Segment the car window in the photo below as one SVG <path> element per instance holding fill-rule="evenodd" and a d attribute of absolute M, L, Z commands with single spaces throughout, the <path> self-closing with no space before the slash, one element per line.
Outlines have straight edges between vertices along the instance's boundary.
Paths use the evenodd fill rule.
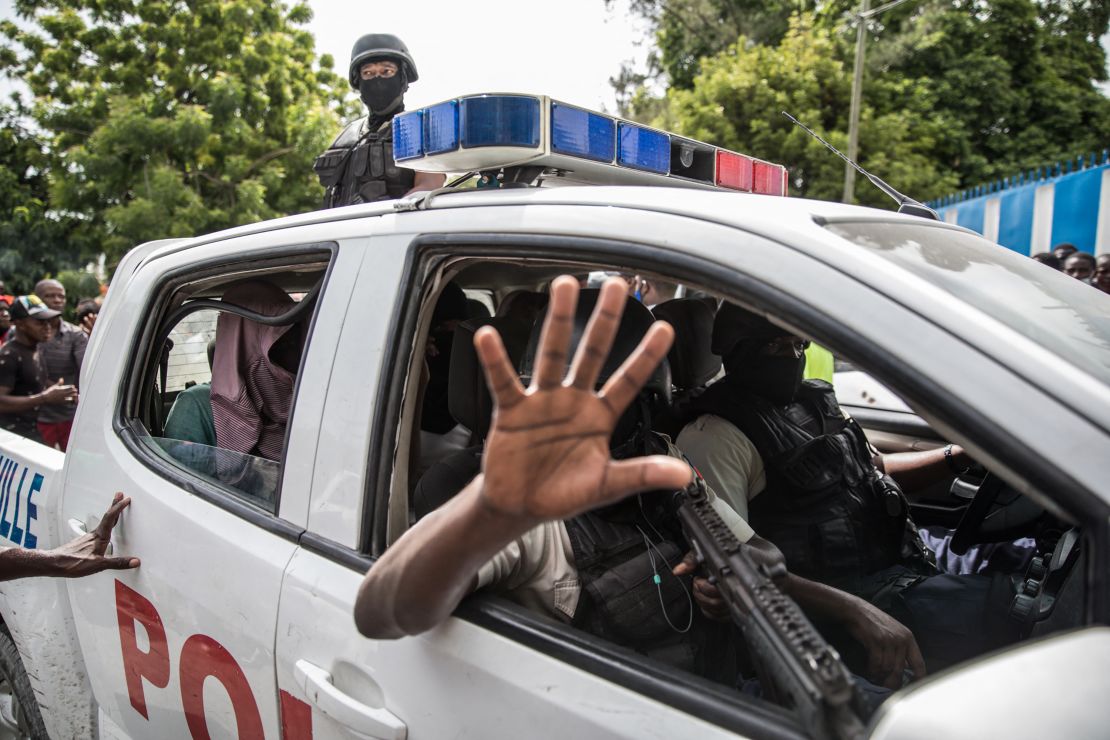
<path fill-rule="evenodd" d="M 837 403 L 834 389 L 819 381 L 801 381 L 801 374 L 780 361 L 803 344 L 782 335 L 781 325 L 793 324 L 806 336 L 805 327 L 767 310 L 770 334 L 734 345 L 732 395 L 709 395 L 710 384 L 721 381 L 722 359 L 710 350 L 721 299 L 747 304 L 743 296 L 725 295 L 693 283 L 690 297 L 652 306 L 654 316 L 671 322 L 677 338 L 665 364 L 670 375 L 668 391 L 639 399 L 639 429 L 666 436 L 696 466 L 724 502 L 785 553 L 792 572 L 847 594 L 831 614 L 810 603 L 810 616 L 876 704 L 891 693 L 875 685 L 899 683 L 872 671 L 876 645 L 851 631 L 861 613 L 917 638 L 931 671 L 975 659 L 993 649 L 1083 623 L 1080 611 L 1053 605 L 1084 603 L 1081 536 L 1073 523 L 1037 506 L 958 449 L 945 451 L 947 440 L 920 440 L 920 429 L 902 420 L 873 437 Z M 410 351 L 404 371 L 404 405 L 395 429 L 397 444 L 389 496 L 390 521 L 416 522 L 454 497 L 479 472 L 493 408 L 471 342 L 479 327 L 494 326 L 519 373 L 527 374 L 527 356 L 546 308 L 546 290 L 554 276 L 571 273 L 586 285 L 592 273 L 629 271 L 616 264 L 560 262 L 513 253 L 513 260 L 456 256 L 427 271 L 417 317 L 400 345 Z M 496 572 L 521 574 L 530 543 L 521 538 L 503 562 L 496 562 L 478 579 L 500 597 L 525 605 L 549 624 L 598 636 L 665 666 L 677 682 L 713 681 L 759 694 L 744 647 L 730 643 L 720 654 L 738 661 L 711 674 L 702 667 L 676 667 L 662 649 L 684 625 L 682 590 L 650 592 L 648 615 L 665 626 L 649 640 L 622 639 L 612 630 L 591 628 L 619 601 L 598 605 L 599 586 L 578 570 L 580 601 L 566 600 L 567 584 L 554 572 L 551 584 L 496 579 Z M 683 548 L 665 547 L 659 528 L 643 528 L 626 549 L 630 562 L 649 550 L 650 571 L 620 571 L 621 587 L 643 581 L 673 587 L 662 564 L 683 556 Z M 1009 527 L 997 532 L 998 521 L 977 524 L 963 535 L 980 537 L 967 556 L 952 545 L 970 504 L 984 490 Z M 757 414 L 790 403 L 776 399 L 791 384 L 807 405 L 770 422 Z M 467 318 L 467 298 L 479 293 L 493 297 L 492 318 Z M 1012 588 L 1033 578 L 1038 608 L 1028 612 Z M 989 609 L 992 624 L 967 639 L 950 639 Z M 925 475 L 905 457 L 882 459 L 885 452 L 927 456 Z M 631 608 L 627 625 L 648 630 L 652 622 Z M 560 546 L 554 536 L 542 546 L 545 569 Z M 772 402 L 739 406 L 759 386 Z M 882 388 L 883 378 L 866 376 L 861 395 Z M 773 358 L 757 371 L 745 372 L 759 355 Z M 382 539 L 395 543 L 404 527 Z M 810 508 L 796 513 L 790 502 Z M 590 604 L 582 614 L 572 604 Z M 889 403 L 905 406 L 893 393 Z"/>
<path fill-rule="evenodd" d="M 1110 298 L 1100 291 L 974 234 L 949 228 L 903 222 L 836 221 L 825 224 L 828 230 L 895 263 L 904 269 L 932 283 L 1036 342 L 1105 384 L 1110 384 Z"/>
<path fill-rule="evenodd" d="M 209 357 L 211 346 L 215 341 L 216 325 L 219 312 L 212 310 L 200 310 L 187 316 L 173 328 L 169 336 L 170 346 L 168 357 L 166 392 L 179 392 L 200 383 L 208 383 L 211 379 L 211 365 Z"/>
<path fill-rule="evenodd" d="M 273 514 L 276 510 L 289 421 L 294 411 L 296 382 L 327 265 L 316 258 L 303 265 L 249 271 L 230 265 L 223 274 L 215 269 L 201 279 L 175 283 L 168 303 L 150 314 L 158 322 L 141 371 L 134 379 L 133 427 L 153 461 L 169 465 L 186 479 L 198 480 Z M 163 336 L 160 352 L 155 346 Z"/>

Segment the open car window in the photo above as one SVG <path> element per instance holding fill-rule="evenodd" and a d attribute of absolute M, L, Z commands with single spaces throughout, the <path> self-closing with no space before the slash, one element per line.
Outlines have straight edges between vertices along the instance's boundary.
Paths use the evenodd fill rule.
<path fill-rule="evenodd" d="M 147 345 L 140 349 L 141 363 L 132 379 L 131 422 L 151 464 L 178 477 L 186 487 L 219 491 L 272 514 L 277 512 L 282 467 L 286 452 L 288 423 L 294 411 L 298 376 L 329 259 L 318 252 L 289 264 L 251 269 L 240 262 L 214 268 L 191 278 L 168 278 L 163 303 L 151 311 Z"/>
<path fill-rule="evenodd" d="M 834 455 L 851 446 L 866 450 L 841 467 L 872 465 L 880 456 L 932 453 L 936 471 L 906 498 L 891 493 L 900 510 L 866 484 L 867 496 L 876 495 L 878 529 L 893 538 L 936 550 L 905 571 L 897 571 L 899 554 L 883 566 L 892 570 L 875 578 L 916 585 L 941 572 L 929 559 L 946 560 L 945 567 L 967 569 L 952 576 L 976 578 L 975 598 L 983 596 L 995 580 L 1004 591 L 992 596 L 997 618 L 1022 623 L 1013 634 L 1017 641 L 1084 623 L 1083 534 L 1068 522 L 1039 508 L 981 466 L 951 465 L 938 456 L 949 441 L 941 438 L 876 377 L 871 393 L 888 392 L 890 419 L 866 418 L 866 397 L 855 422 L 853 405 L 812 393 L 829 407 L 824 423 L 838 431 L 850 424 L 861 427 L 862 442 L 850 435 L 820 444 Z M 516 251 L 511 260 L 494 256 L 468 257 L 463 249 L 429 267 L 408 347 L 403 408 L 395 430 L 397 443 L 389 501 L 390 543 L 413 524 L 455 496 L 480 471 L 485 438 L 491 425 L 492 404 L 471 343 L 477 330 L 490 325 L 501 335 L 511 362 L 522 375 L 527 373 L 527 357 L 545 313 L 549 283 L 559 274 L 574 274 L 588 288 L 592 276 L 629 272 L 616 263 L 560 260 L 548 254 L 529 258 Z M 676 341 L 667 362 L 670 378 L 667 392 L 648 400 L 651 432 L 664 434 L 684 452 L 682 432 L 690 422 L 683 410 L 723 376 L 721 358 L 709 349 L 714 317 L 722 300 L 739 297 L 716 292 L 704 284 L 670 285 L 666 294 L 650 304 L 642 277 L 665 285 L 665 277 L 628 274 L 630 296 L 675 327 Z M 521 574 L 520 559 L 494 565 L 478 575 L 486 594 L 524 606 L 557 635 L 589 631 L 590 623 L 577 608 L 605 609 L 591 601 L 601 592 L 571 581 L 588 581 L 570 552 L 569 567 L 550 572 L 549 584 L 499 579 L 495 571 Z M 741 639 L 728 679 L 689 667 L 676 670 L 661 652 L 602 631 L 618 651 L 629 650 L 694 686 L 710 680 L 730 689 L 744 685 L 750 692 L 735 699 L 744 704 L 755 694 L 771 705 L 776 700 L 752 685 L 750 646 Z M 746 485 L 760 488 L 733 507 L 783 548 L 792 547 L 791 535 L 768 524 L 783 512 L 765 504 L 783 490 L 786 471 L 769 455 Z M 844 534 L 852 528 L 816 519 L 797 522 L 799 543 L 818 542 L 823 550 L 810 560 L 818 567 L 840 558 L 864 562 L 867 543 Z M 856 677 L 868 678 L 868 649 L 828 615 L 810 615 Z M 924 612 L 937 616 L 937 625 L 901 612 L 892 617 L 921 632 L 920 642 L 935 651 L 935 628 L 945 630 L 946 606 L 960 601 L 959 593 L 939 593 Z M 644 527 L 644 540 L 629 548 L 630 558 L 651 551 L 654 569 L 639 574 L 658 585 L 687 547 L 661 548 Z M 657 595 L 665 615 L 663 631 L 652 639 L 664 643 L 682 629 L 682 605 L 690 592 L 677 587 Z M 962 528 L 962 540 L 971 537 L 988 552 L 1014 551 L 993 560 L 1005 577 L 979 570 L 974 549 L 969 560 L 952 550 L 953 536 Z M 935 659 L 941 666 L 957 665 L 998 646 L 989 640 Z M 741 456 L 757 454 L 760 441 L 735 430 L 718 438 L 736 440 Z M 1004 582 L 1027 583 L 1032 573 L 1035 607 Z M 862 596 L 893 615 L 895 600 L 883 600 L 881 587 Z M 865 371 L 838 363 L 833 382 L 837 392 L 844 373 Z M 820 482 L 792 482 L 795 489 L 823 490 Z M 739 495 L 721 482 L 721 499 Z M 909 517 L 904 526 L 890 524 L 896 516 Z M 561 537 L 558 523 L 549 544 Z"/>

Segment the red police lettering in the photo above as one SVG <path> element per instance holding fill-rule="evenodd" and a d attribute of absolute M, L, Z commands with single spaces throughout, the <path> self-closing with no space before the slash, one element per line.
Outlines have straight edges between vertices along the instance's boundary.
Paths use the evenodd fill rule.
<path fill-rule="evenodd" d="M 158 688 L 165 688 L 168 684 L 170 673 L 170 663 L 164 626 L 154 605 L 140 594 L 116 580 L 116 604 L 126 685 L 131 704 L 143 717 L 149 719 L 142 681 L 144 677 Z M 149 651 L 143 652 L 138 647 L 135 625 L 141 623 L 148 637 Z"/>
<path fill-rule="evenodd" d="M 180 657 L 179 675 L 182 703 L 188 727 L 193 738 L 210 740 L 204 708 L 203 685 L 208 676 L 216 679 L 228 693 L 236 719 L 237 735 L 242 740 L 261 740 L 264 736 L 261 716 L 246 676 L 229 651 L 210 636 L 194 635 L 185 640 Z M 171 667 L 165 629 L 155 606 L 139 593 L 117 580 L 115 584 L 117 613 L 125 678 L 131 704 L 145 719 L 149 719 L 143 684 L 144 678 L 157 688 L 167 688 Z M 305 705 L 301 708 L 282 698 L 283 723 L 295 730 L 294 738 L 311 738 L 311 710 Z M 150 647 L 148 651 L 139 650 L 136 634 L 137 622 L 145 629 Z"/>
<path fill-rule="evenodd" d="M 312 740 L 312 711 L 309 705 L 284 690 L 279 690 L 282 731 L 282 739 L 287 740 Z"/>
<path fill-rule="evenodd" d="M 180 678 L 183 708 L 192 737 L 202 740 L 211 740 L 204 713 L 203 682 L 209 676 L 216 678 L 228 692 L 236 718 L 237 734 L 240 740 L 263 738 L 263 729 L 260 714 L 246 677 L 230 653 L 220 644 L 210 637 L 203 635 L 192 635 L 184 644 L 181 655 Z"/>

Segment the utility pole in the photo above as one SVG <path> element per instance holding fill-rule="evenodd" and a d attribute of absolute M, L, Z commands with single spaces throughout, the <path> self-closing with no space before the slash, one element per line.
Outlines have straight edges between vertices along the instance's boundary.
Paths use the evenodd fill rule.
<path fill-rule="evenodd" d="M 847 157 L 855 162 L 858 156 L 858 134 L 862 89 L 862 83 L 866 34 L 866 26 L 869 14 L 870 0 L 861 0 L 860 10 L 857 15 L 858 28 L 854 70 L 850 106 L 849 135 Z M 842 202 L 851 204 L 854 200 L 854 189 L 856 170 L 846 163 Z"/>

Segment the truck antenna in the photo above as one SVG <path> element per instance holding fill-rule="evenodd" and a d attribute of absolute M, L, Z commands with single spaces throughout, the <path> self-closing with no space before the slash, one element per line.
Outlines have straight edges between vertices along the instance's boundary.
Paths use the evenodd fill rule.
<path fill-rule="evenodd" d="M 896 201 L 899 205 L 898 212 L 939 221 L 939 217 L 935 210 L 901 193 L 881 179 L 865 170 L 834 147 L 819 135 L 787 112 L 782 110 L 782 114 L 809 134 L 850 165 L 877 187 Z"/>

